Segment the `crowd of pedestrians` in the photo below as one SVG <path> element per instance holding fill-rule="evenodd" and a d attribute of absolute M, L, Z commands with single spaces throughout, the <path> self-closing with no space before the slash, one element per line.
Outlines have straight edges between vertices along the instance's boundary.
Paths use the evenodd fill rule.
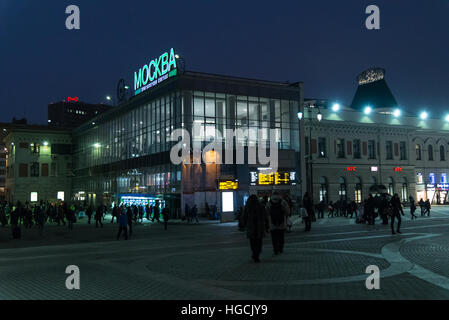
<path fill-rule="evenodd" d="M 170 209 L 166 206 L 161 210 L 158 201 L 153 205 L 140 206 L 134 205 L 123 205 L 108 207 L 102 204 L 96 207 L 86 204 L 69 203 L 62 201 L 57 203 L 40 201 L 38 204 L 22 203 L 19 201 L 14 204 L 7 202 L 0 203 L 0 224 L 4 227 L 10 225 L 13 238 L 17 239 L 21 237 L 21 228 L 30 229 L 37 226 L 40 235 L 43 235 L 45 225 L 52 224 L 59 226 L 66 226 L 69 232 L 73 231 L 74 225 L 80 217 L 87 216 L 87 223 L 91 224 L 94 218 L 96 228 L 102 228 L 106 215 L 111 212 L 112 218 L 111 223 L 117 222 L 119 226 L 117 238 L 118 240 L 123 232 L 126 240 L 133 232 L 133 224 L 142 223 L 145 216 L 147 220 L 160 222 L 161 216 L 164 223 L 164 229 L 167 230 L 170 216 Z"/>
<path fill-rule="evenodd" d="M 343 199 L 339 201 L 326 203 L 322 201 L 315 206 L 311 197 L 306 191 L 302 200 L 302 205 L 299 209 L 300 216 L 305 226 L 305 232 L 310 232 L 312 224 L 317 219 L 323 219 L 326 211 L 328 218 L 337 217 L 355 218 L 357 224 L 375 225 L 377 217 L 382 225 L 390 225 L 392 234 L 400 234 L 401 221 L 404 214 L 403 205 L 397 193 L 392 196 L 385 194 L 374 196 L 370 194 L 367 199 L 360 203 Z M 239 222 L 239 229 L 246 232 L 249 240 L 252 253 L 252 259 L 256 262 L 260 262 L 260 254 L 262 250 L 263 239 L 267 234 L 271 234 L 274 256 L 283 253 L 285 233 L 291 228 L 292 203 L 287 194 L 282 197 L 275 191 L 268 202 L 267 197 L 260 199 L 254 194 L 249 197 L 244 208 L 240 209 L 237 215 Z M 411 195 L 409 200 L 411 220 L 418 218 L 415 214 L 418 205 L 421 210 L 421 216 L 430 216 L 430 201 L 421 199 L 417 204 Z"/>

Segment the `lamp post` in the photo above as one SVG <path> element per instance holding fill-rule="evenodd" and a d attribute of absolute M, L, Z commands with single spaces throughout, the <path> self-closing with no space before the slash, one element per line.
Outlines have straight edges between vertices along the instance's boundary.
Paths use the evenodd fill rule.
<path fill-rule="evenodd" d="M 307 119 L 309 124 L 308 150 L 308 154 L 306 158 L 307 191 L 312 199 L 313 202 L 313 169 L 312 146 L 312 135 L 313 113 L 314 108 L 318 110 L 316 117 L 317 121 L 320 122 L 322 121 L 323 117 L 318 107 L 316 107 L 313 105 L 304 105 L 304 111 L 307 110 L 307 116 L 305 116 L 305 112 L 298 112 L 298 118 L 300 121 Z"/>
<path fill-rule="evenodd" d="M 185 59 L 181 56 L 177 54 L 176 53 L 175 58 L 182 63 L 181 64 L 179 67 L 180 71 L 180 73 L 185 73 L 186 64 Z"/>

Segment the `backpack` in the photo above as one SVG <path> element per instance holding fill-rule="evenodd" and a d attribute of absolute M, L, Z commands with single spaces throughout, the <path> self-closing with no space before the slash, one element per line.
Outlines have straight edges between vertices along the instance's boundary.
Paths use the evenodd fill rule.
<path fill-rule="evenodd" d="M 281 226 L 284 222 L 283 210 L 282 206 L 281 201 L 275 202 L 271 201 L 270 206 L 270 213 L 271 221 L 274 226 Z"/>

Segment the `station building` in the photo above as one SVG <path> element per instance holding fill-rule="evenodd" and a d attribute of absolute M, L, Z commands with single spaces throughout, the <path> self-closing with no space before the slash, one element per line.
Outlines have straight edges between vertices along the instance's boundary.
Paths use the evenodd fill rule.
<path fill-rule="evenodd" d="M 385 71 L 378 68 L 371 68 L 358 77 L 359 86 L 351 106 L 345 106 L 330 102 L 315 100 L 306 100 L 303 121 L 305 136 L 305 150 L 307 162 L 306 166 L 311 174 L 308 178 L 315 201 L 335 202 L 343 198 L 360 202 L 371 194 L 386 192 L 392 195 L 396 192 L 405 203 L 410 195 L 417 201 L 429 199 L 433 203 L 445 203 L 449 201 L 447 194 L 449 187 L 447 179 L 449 172 L 449 117 L 437 118 L 429 112 L 413 114 L 398 106 L 385 80 Z M 320 113 L 321 122 L 316 118 Z"/>
<path fill-rule="evenodd" d="M 274 190 L 289 194 L 294 201 L 301 198 L 300 126 L 297 116 L 303 101 L 302 83 L 289 83 L 249 79 L 177 70 L 175 65 L 157 78 L 151 74 L 152 82 L 147 85 L 140 72 L 136 74 L 135 96 L 115 108 L 92 119 L 73 131 L 73 149 L 74 165 L 73 192 L 75 200 L 83 199 L 92 202 L 109 204 L 123 202 L 147 203 L 158 200 L 168 204 L 176 210 L 183 211 L 186 205 L 190 206 L 197 205 L 200 213 L 204 211 L 205 205 L 216 206 L 219 212 L 235 211 L 242 206 L 249 195 L 269 196 Z M 170 151 L 177 141 L 171 141 L 170 136 L 173 130 L 183 128 L 189 132 L 192 146 L 195 142 L 200 142 L 203 149 L 211 140 L 216 140 L 224 146 L 226 138 L 215 137 L 215 129 L 223 133 L 227 129 L 240 129 L 246 133 L 252 128 L 261 129 L 263 136 L 269 136 L 269 130 L 276 130 L 276 146 L 279 150 L 279 164 L 276 173 L 264 174 L 271 169 L 259 163 L 248 164 L 248 139 L 241 139 L 245 149 L 245 164 L 173 164 L 170 158 Z M 193 132 L 193 124 L 200 128 L 199 132 Z M 272 147 L 267 143 L 267 155 Z M 209 155 L 215 156 L 213 149 Z"/>

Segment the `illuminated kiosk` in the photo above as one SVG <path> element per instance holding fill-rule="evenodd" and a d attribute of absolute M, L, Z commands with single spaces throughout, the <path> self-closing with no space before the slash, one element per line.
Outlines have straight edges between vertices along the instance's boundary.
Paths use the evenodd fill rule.
<path fill-rule="evenodd" d="M 297 117 L 302 101 L 302 84 L 260 80 L 185 71 L 178 67 L 180 61 L 174 49 L 169 50 L 144 64 L 140 64 L 130 76 L 135 85 L 130 87 L 134 96 L 108 112 L 101 114 L 73 131 L 74 147 L 74 167 L 73 190 L 82 190 L 87 194 L 96 194 L 95 203 L 119 202 L 119 194 L 162 195 L 172 215 L 179 217 L 184 214 L 185 208 L 196 205 L 200 216 L 206 212 L 206 203 L 222 211 L 221 200 L 222 194 L 217 189 L 216 182 L 219 177 L 227 176 L 239 181 L 239 189 L 234 191 L 234 212 L 244 205 L 244 200 L 252 193 L 269 194 L 267 186 L 262 184 L 252 186 L 250 180 L 252 171 L 267 164 L 248 164 L 248 147 L 246 139 L 238 140 L 243 144 L 244 164 L 236 164 L 236 152 L 234 143 L 234 159 L 223 158 L 213 164 L 197 163 L 173 163 L 169 154 L 178 141 L 171 141 L 171 133 L 176 129 L 184 129 L 189 133 L 191 154 L 194 145 L 200 143 L 202 149 L 215 138 L 215 131 L 241 130 L 245 133 L 254 128 L 261 131 L 263 136 L 270 137 L 270 130 L 275 131 L 280 167 L 286 172 L 294 172 L 300 178 L 300 125 Z M 289 193 L 294 201 L 301 198 L 300 183 L 288 185 L 284 190 Z M 226 138 L 216 141 L 222 145 L 224 151 Z M 194 125 L 200 128 L 199 132 L 193 132 Z M 268 147 L 266 154 L 270 155 L 269 144 L 263 147 Z"/>
<path fill-rule="evenodd" d="M 119 201 L 119 205 L 132 206 L 132 205 L 143 206 L 155 206 L 156 202 L 157 201 L 159 205 L 160 210 L 161 209 L 165 207 L 165 201 L 162 196 L 158 196 L 141 194 L 120 194 L 119 196 L 118 194 Z"/>
<path fill-rule="evenodd" d="M 236 216 L 235 215 L 236 212 L 235 207 L 235 191 L 239 189 L 239 184 L 238 180 L 230 178 L 226 179 L 220 178 L 217 182 L 218 186 L 218 190 L 221 196 L 220 195 L 219 201 L 221 201 L 221 213 L 220 218 L 221 222 L 225 222 L 234 221 Z"/>

